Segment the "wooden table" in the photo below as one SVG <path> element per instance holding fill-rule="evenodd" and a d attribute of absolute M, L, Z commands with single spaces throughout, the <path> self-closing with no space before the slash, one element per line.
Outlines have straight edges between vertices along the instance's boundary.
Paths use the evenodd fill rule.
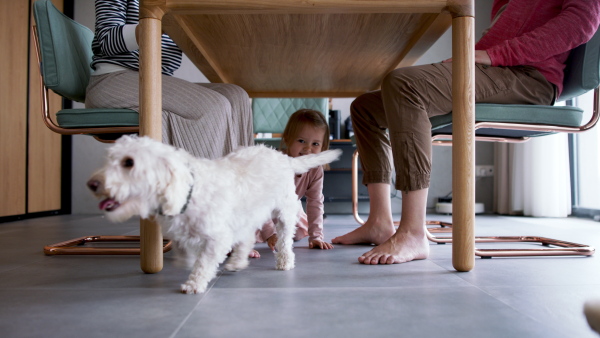
<path fill-rule="evenodd" d="M 161 118 L 160 35 L 162 30 L 169 34 L 191 60 L 211 82 L 233 83 L 242 87 L 253 97 L 355 97 L 367 91 L 378 89 L 384 76 L 393 69 L 412 65 L 452 24 L 453 68 L 453 110 L 454 130 L 453 145 L 453 267 L 459 271 L 470 271 L 474 264 L 474 186 L 474 0 L 211 0 L 140 0 L 140 120 L 141 134 L 161 140 Z M 153 273 L 162 270 L 162 240 L 159 227 L 150 219 L 141 223 L 142 244 L 141 263 L 143 272 Z"/>

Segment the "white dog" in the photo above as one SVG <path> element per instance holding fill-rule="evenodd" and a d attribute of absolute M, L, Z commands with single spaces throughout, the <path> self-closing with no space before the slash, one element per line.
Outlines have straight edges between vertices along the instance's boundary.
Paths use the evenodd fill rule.
<path fill-rule="evenodd" d="M 340 156 L 341 150 L 334 150 L 293 158 L 265 146 L 257 146 L 242 148 L 222 158 L 215 160 L 195 158 L 187 152 L 145 137 L 133 137 L 123 136 L 109 149 L 107 163 L 88 182 L 88 186 L 101 201 L 100 207 L 111 221 L 118 222 L 124 221 L 135 215 L 145 218 L 155 215 L 165 235 L 172 239 L 194 265 L 187 282 L 181 286 L 181 291 L 188 294 L 205 292 L 208 284 L 216 275 L 218 267 L 226 258 L 228 253 L 233 250 L 224 268 L 231 271 L 241 270 L 248 266 L 248 256 L 254 245 L 256 232 L 268 219 L 275 219 L 278 238 L 276 246 L 276 269 L 287 270 L 294 268 L 294 256 L 292 245 L 298 210 L 301 206 L 295 192 L 294 175 L 306 172 L 311 168 L 335 161 Z"/>

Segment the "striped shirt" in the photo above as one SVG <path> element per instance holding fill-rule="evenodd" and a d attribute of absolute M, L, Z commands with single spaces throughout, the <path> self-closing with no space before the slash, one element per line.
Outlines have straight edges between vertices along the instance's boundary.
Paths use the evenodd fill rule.
<path fill-rule="evenodd" d="M 135 28 L 139 21 L 139 0 L 95 0 L 95 7 L 96 22 L 95 27 L 95 36 L 92 43 L 93 54 L 91 66 L 95 71 L 98 64 L 108 64 L 115 65 L 138 71 L 139 67 L 139 47 L 135 38 Z M 181 64 L 182 52 L 168 35 L 162 34 L 162 73 L 166 75 L 173 75 L 173 72 L 179 68 Z"/>

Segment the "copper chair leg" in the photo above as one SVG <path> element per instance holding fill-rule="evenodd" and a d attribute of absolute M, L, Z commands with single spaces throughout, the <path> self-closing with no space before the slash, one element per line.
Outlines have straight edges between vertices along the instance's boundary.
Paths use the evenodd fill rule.
<path fill-rule="evenodd" d="M 127 247 L 95 247 L 85 246 L 86 243 L 102 242 L 105 243 L 122 243 L 126 242 L 131 243 L 140 243 L 140 236 L 86 236 L 45 246 L 43 252 L 47 255 L 140 255 L 140 248 L 135 246 Z M 172 248 L 172 241 L 165 239 L 163 242 L 163 253 L 170 251 Z"/>
<path fill-rule="evenodd" d="M 500 257 L 543 256 L 561 256 L 572 255 L 589 256 L 595 253 L 595 249 L 587 245 L 570 242 L 538 236 L 475 236 L 475 243 L 508 242 L 516 242 L 539 243 L 546 248 L 516 249 L 481 249 L 475 248 L 475 255 L 483 258 Z M 426 221 L 426 234 L 429 241 L 441 244 L 452 243 L 452 237 L 436 237 L 431 233 L 451 232 L 452 227 L 452 223 L 437 221 Z M 364 222 L 358 213 L 358 149 L 353 153 L 352 164 L 352 205 L 353 215 L 358 224 L 364 224 Z"/>
<path fill-rule="evenodd" d="M 595 249 L 587 245 L 565 241 L 538 236 L 475 236 L 475 243 L 495 243 L 499 242 L 516 243 L 538 243 L 546 248 L 510 249 L 481 249 L 475 248 L 475 255 L 483 258 L 500 257 L 542 256 L 563 256 L 572 255 L 589 256 L 595 253 Z M 435 236 L 428 230 L 426 233 L 428 240 L 439 244 L 452 243 L 452 237 L 439 237 Z M 451 223 L 445 223 L 445 227 L 451 227 Z M 427 223 L 436 224 L 435 220 Z"/>

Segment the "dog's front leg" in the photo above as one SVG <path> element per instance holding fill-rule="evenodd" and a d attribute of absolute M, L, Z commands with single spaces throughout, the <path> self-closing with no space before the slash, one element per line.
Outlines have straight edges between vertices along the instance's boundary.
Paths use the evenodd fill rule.
<path fill-rule="evenodd" d="M 293 252 L 293 238 L 295 231 L 295 227 L 297 219 L 296 214 L 288 212 L 282 212 L 279 216 L 276 225 L 278 237 L 275 247 L 276 247 L 276 269 L 281 270 L 292 270 L 295 266 L 295 255 Z"/>
<path fill-rule="evenodd" d="M 191 294 L 202 293 L 206 291 L 208 284 L 216 275 L 219 266 L 225 259 L 230 247 L 219 242 L 210 240 L 205 243 L 197 253 L 197 257 L 190 275 L 185 283 L 181 285 L 181 293 Z"/>

